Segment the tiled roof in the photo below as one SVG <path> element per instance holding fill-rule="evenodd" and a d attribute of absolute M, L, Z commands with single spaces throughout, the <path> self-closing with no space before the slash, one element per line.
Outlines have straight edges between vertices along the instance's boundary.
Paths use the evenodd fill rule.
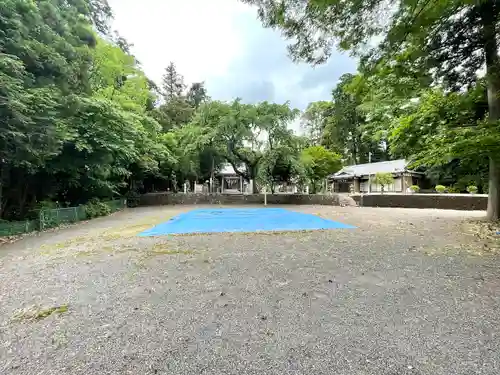
<path fill-rule="evenodd" d="M 234 169 L 231 164 L 228 163 L 223 165 L 217 175 L 224 176 L 231 176 L 236 175 L 236 172 L 234 170 Z M 237 166 L 238 168 L 238 170 L 243 171 L 245 170 L 245 167 L 243 166 Z"/>
<path fill-rule="evenodd" d="M 405 159 L 396 160 L 388 161 L 372 163 L 362 164 L 347 166 L 342 169 L 338 172 L 330 176 L 330 178 L 339 177 L 356 177 L 376 174 L 377 173 L 394 173 L 403 172 L 407 170 L 406 168 L 408 164 Z"/>

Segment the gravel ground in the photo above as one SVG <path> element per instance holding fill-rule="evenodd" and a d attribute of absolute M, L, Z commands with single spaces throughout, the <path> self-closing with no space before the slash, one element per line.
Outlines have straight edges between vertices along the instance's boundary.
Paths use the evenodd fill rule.
<path fill-rule="evenodd" d="M 287 207 L 355 225 L 359 229 L 267 234 L 225 234 L 148 238 L 136 237 L 137 233 L 190 208 L 180 206 L 130 210 L 68 228 L 27 238 L 0 249 L 0 374 L 238 374 L 443 375 L 500 374 L 500 258 L 483 239 L 470 235 L 466 220 L 483 214 L 451 211 L 312 206 Z"/>

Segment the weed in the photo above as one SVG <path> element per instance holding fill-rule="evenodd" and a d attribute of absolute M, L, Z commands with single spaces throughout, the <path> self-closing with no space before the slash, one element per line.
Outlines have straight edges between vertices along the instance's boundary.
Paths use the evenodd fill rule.
<path fill-rule="evenodd" d="M 13 319 L 17 321 L 38 321 L 46 318 L 53 314 L 60 314 L 64 313 L 68 311 L 68 304 L 63 304 L 65 305 L 55 306 L 51 307 L 42 309 L 35 306 L 31 308 L 23 310 L 16 314 L 15 314 Z"/>

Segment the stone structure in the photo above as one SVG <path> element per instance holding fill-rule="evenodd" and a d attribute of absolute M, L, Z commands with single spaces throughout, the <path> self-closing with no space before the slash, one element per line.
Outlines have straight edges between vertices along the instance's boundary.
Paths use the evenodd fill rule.
<path fill-rule="evenodd" d="M 264 194 L 250 194 L 246 195 L 228 194 L 190 194 L 166 193 L 151 193 L 140 196 L 139 206 L 175 205 L 177 204 L 182 205 L 208 204 L 227 205 L 233 204 L 242 205 L 247 204 L 264 205 Z M 267 204 L 300 205 L 300 204 L 309 205 L 328 205 L 337 206 L 356 205 L 355 201 L 346 196 L 342 197 L 337 194 L 326 195 L 312 194 L 267 194 Z"/>
<path fill-rule="evenodd" d="M 488 196 L 484 195 L 452 194 L 409 194 L 405 195 L 401 194 L 368 194 L 366 195 L 359 195 L 351 197 L 361 206 L 370 207 L 390 207 L 413 208 L 447 209 L 460 210 L 486 210 L 487 206 Z"/>

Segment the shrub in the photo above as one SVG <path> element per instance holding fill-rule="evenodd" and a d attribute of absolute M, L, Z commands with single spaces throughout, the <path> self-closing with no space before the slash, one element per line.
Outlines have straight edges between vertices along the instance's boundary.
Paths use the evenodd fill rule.
<path fill-rule="evenodd" d="M 418 193 L 420 191 L 420 187 L 417 185 L 412 185 L 411 187 L 410 185 L 410 190 L 415 193 Z"/>
<path fill-rule="evenodd" d="M 466 188 L 467 192 L 471 193 L 469 194 L 474 194 L 478 192 L 478 190 L 477 186 L 471 185 Z"/>
<path fill-rule="evenodd" d="M 447 192 L 450 193 L 461 193 L 461 191 L 460 187 L 456 186 L 452 186 L 452 187 L 447 188 Z"/>
<path fill-rule="evenodd" d="M 57 202 L 52 201 L 48 200 L 43 200 L 36 203 L 35 208 L 39 210 L 42 209 L 54 209 L 61 208 L 61 205 Z"/>
<path fill-rule="evenodd" d="M 127 206 L 130 207 L 137 207 L 139 204 L 140 199 L 141 195 L 136 191 L 129 191 L 126 195 L 127 202 Z"/>
<path fill-rule="evenodd" d="M 389 185 L 395 182 L 392 174 L 390 173 L 382 173 L 382 172 L 376 174 L 374 180 L 375 183 L 381 185 L 381 192 L 383 193 L 385 189 L 384 188 Z"/>
<path fill-rule="evenodd" d="M 104 203 L 99 201 L 97 198 L 92 198 L 85 206 L 85 211 L 88 218 L 92 218 L 109 215 L 111 211 L 110 207 Z"/>
<path fill-rule="evenodd" d="M 440 193 L 444 193 L 445 192 L 447 188 L 445 186 L 441 185 L 436 185 L 435 188 L 436 192 Z"/>

